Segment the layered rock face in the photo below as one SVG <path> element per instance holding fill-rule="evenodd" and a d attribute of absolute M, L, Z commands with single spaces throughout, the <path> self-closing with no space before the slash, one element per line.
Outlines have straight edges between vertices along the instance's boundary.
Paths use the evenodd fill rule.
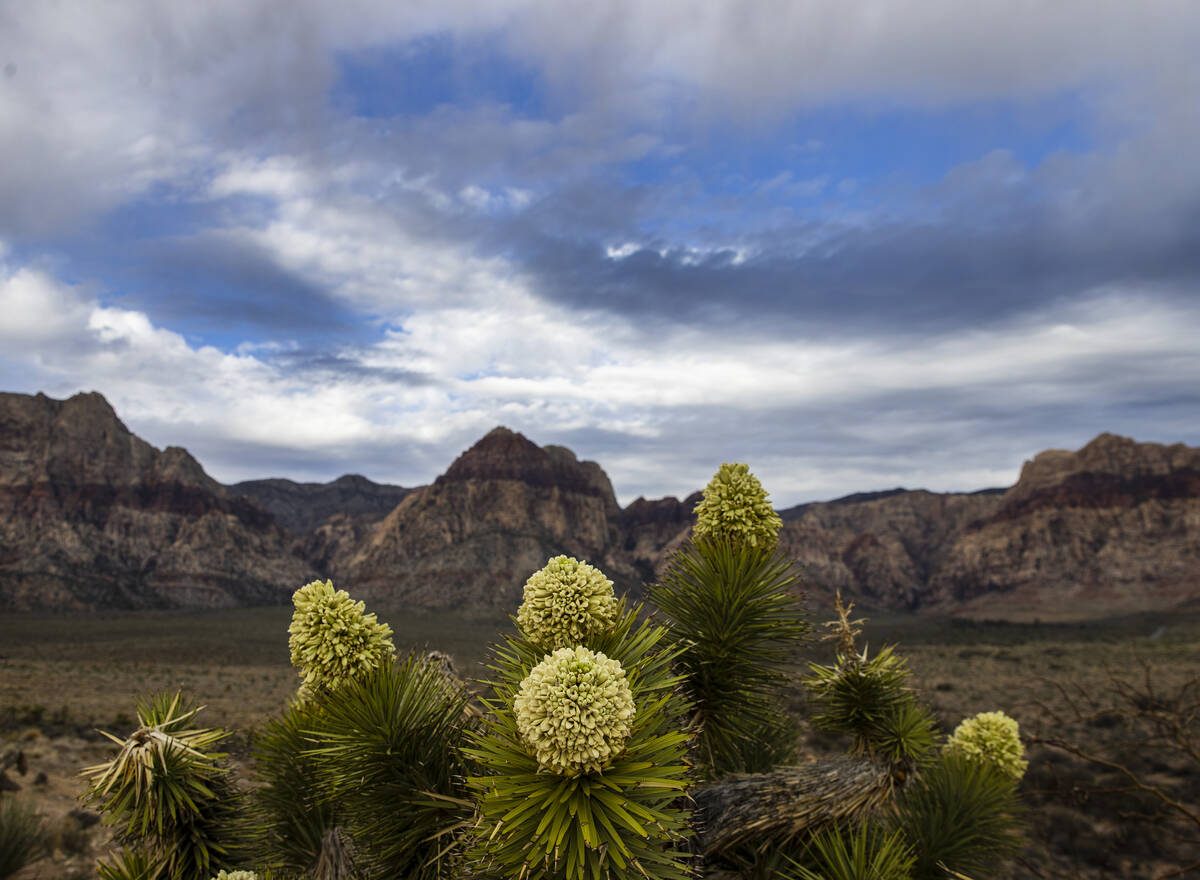
<path fill-rule="evenodd" d="M 1079 619 L 1200 604 L 1200 448 L 1143 443 L 1105 433 L 1077 452 L 1047 450 L 1025 464 L 1017 484 L 1005 492 L 939 495 L 921 491 L 872 493 L 786 511 L 782 542 L 803 565 L 808 591 L 821 599 L 837 589 L 869 606 L 1010 619 Z"/>
<path fill-rule="evenodd" d="M 174 446 L 160 452 L 128 432 L 98 393 L 58 401 L 39 395 L 0 394 L 0 609 L 203 606 L 285 602 L 297 586 L 321 575 L 372 601 L 453 608 L 516 608 L 525 579 L 551 556 L 566 553 L 599 565 L 621 590 L 638 595 L 690 533 L 698 492 L 684 500 L 640 498 L 622 510 L 601 467 L 557 446 L 539 447 L 518 433 L 498 427 L 465 452 L 431 485 L 409 490 L 350 476 L 323 485 L 261 479 L 227 489 L 211 479 L 185 450 Z M 1008 618 L 1081 618 L 1200 604 L 1200 449 L 1144 443 L 1105 434 L 1077 452 L 1047 451 L 1026 463 L 1015 487 L 966 495 L 896 489 L 782 510 L 781 544 L 801 565 L 804 589 L 822 602 L 839 590 L 865 607 Z"/>
<path fill-rule="evenodd" d="M 100 394 L 80 394 L 62 402 L 47 397 L 0 393 L 0 608 L 195 607 L 279 603 L 314 573 L 309 565 L 288 551 L 289 540 L 264 509 L 231 493 L 208 476 L 184 448 L 169 447 L 161 452 L 130 433 Z"/>
<path fill-rule="evenodd" d="M 623 550 L 619 508 L 607 477 L 595 462 L 579 462 L 568 449 L 553 446 L 540 448 L 520 434 L 497 427 L 464 453 L 433 484 L 413 491 L 383 520 L 356 543 L 346 541 L 352 552 L 334 554 L 331 573 L 365 595 L 438 607 L 516 607 L 524 580 L 554 555 L 568 554 L 600 566 L 622 589 L 639 589 L 642 580 L 633 555 Z"/>
<path fill-rule="evenodd" d="M 863 604 L 895 610 L 916 610 L 928 602 L 930 580 L 940 569 L 959 535 L 972 523 L 993 515 L 1002 501 L 997 493 L 940 494 L 923 491 L 890 490 L 886 492 L 857 495 L 831 502 L 809 504 L 780 514 L 785 520 L 780 543 L 801 564 L 808 593 L 825 602 L 838 590 Z"/>
<path fill-rule="evenodd" d="M 1105 433 L 1077 452 L 1046 451 L 1025 463 L 1018 481 L 991 516 L 972 523 L 958 537 L 930 581 L 930 603 L 934 608 L 1009 617 L 1023 608 L 1023 616 L 1082 617 L 1200 605 L 1200 449 L 1185 446 L 1144 443 Z"/>

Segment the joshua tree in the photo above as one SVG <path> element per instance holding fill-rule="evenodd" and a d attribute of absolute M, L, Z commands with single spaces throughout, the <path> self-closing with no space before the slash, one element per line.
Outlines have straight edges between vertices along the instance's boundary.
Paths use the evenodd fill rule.
<path fill-rule="evenodd" d="M 955 868 L 981 873 L 1012 847 L 1017 813 L 1015 781 L 1024 768 L 1015 723 L 996 712 L 965 721 L 940 751 L 930 716 L 908 687 L 904 661 L 887 648 L 872 656 L 856 648 L 857 624 L 838 598 L 833 665 L 813 664 L 805 682 L 816 710 L 813 725 L 850 736 L 846 756 L 788 766 L 797 738 L 796 722 L 780 709 L 797 647 L 810 629 L 799 602 L 797 570 L 779 546 L 780 521 L 760 484 L 744 464 L 725 464 L 705 490 L 694 536 L 673 557 L 645 607 L 614 596 L 611 579 L 584 561 L 558 555 L 529 577 L 511 630 L 492 649 L 486 693 L 475 699 L 441 657 L 411 654 L 397 662 L 389 628 L 327 580 L 297 589 L 289 645 L 302 682 L 294 699 L 253 739 L 257 785 L 247 794 L 232 785 L 216 746 L 225 732 L 192 727 L 197 710 L 177 697 L 158 696 L 139 708 L 139 726 L 111 761 L 85 771 L 93 778 L 90 794 L 126 847 L 99 869 L 106 880 L 247 880 L 270 877 L 339 880 L 478 878 L 591 880 L 619 876 L 682 880 L 714 866 L 829 880 L 951 877 Z"/>
<path fill-rule="evenodd" d="M 789 557 L 778 549 L 778 534 L 782 523 L 767 500 L 767 493 L 745 464 L 725 464 L 717 471 L 696 507 L 697 521 L 692 539 L 672 557 L 660 582 L 651 586 L 648 597 L 681 650 L 677 665 L 694 708 L 688 724 L 695 737 L 693 757 L 698 775 L 712 780 L 731 773 L 764 771 L 793 756 L 795 736 L 794 724 L 780 709 L 780 695 L 787 683 L 786 673 L 810 627 L 794 589 L 799 577 Z"/>

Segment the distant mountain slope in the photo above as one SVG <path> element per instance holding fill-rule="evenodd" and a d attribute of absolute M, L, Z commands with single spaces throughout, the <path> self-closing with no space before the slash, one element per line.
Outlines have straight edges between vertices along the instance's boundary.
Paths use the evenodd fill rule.
<path fill-rule="evenodd" d="M 305 535 L 337 513 L 382 520 L 412 489 L 375 483 L 363 476 L 348 474 L 328 483 L 302 483 L 276 478 L 246 481 L 228 486 L 233 493 L 246 496 L 273 514 L 277 523 L 295 535 Z"/>
<path fill-rule="evenodd" d="M 1 394 L 0 399 L 0 608 L 164 607 L 284 602 L 294 589 L 316 575 L 332 577 L 361 597 L 401 604 L 471 608 L 516 606 L 524 580 L 551 556 L 566 552 L 599 565 L 623 590 L 640 591 L 690 533 L 698 492 L 685 499 L 638 499 L 622 510 L 602 467 L 558 446 L 539 447 L 517 432 L 497 427 L 463 453 L 430 485 L 406 490 L 350 475 L 325 485 L 263 479 L 223 488 L 181 447 L 158 451 L 130 433 L 98 393 L 58 401 L 39 395 Z M 1200 603 L 1200 450 L 1179 444 L 1167 446 L 1103 434 L 1077 452 L 1047 450 L 1025 464 L 1018 483 L 1010 489 L 943 494 L 897 488 L 784 509 L 781 545 L 800 562 L 807 591 L 822 601 L 838 590 L 868 607 L 1004 617 L 1091 617 Z"/>
<path fill-rule="evenodd" d="M 1007 616 L 1010 608 L 1027 608 L 1042 616 L 1078 616 L 1163 609 L 1200 604 L 1200 448 L 1139 442 L 1104 433 L 1077 452 L 1050 450 L 1025 463 L 1017 484 L 1005 494 L 991 516 L 970 524 L 957 539 L 930 580 L 930 604 L 943 609 L 964 609 L 980 614 Z"/>
<path fill-rule="evenodd" d="M 413 490 L 388 517 L 334 557 L 331 567 L 334 574 L 367 595 L 442 607 L 516 607 L 524 580 L 552 556 L 563 553 L 592 561 L 626 589 L 639 587 L 642 580 L 630 554 L 622 549 L 620 510 L 607 477 L 595 462 L 580 462 L 563 447 L 539 447 L 520 434 L 498 426 L 461 455 L 432 485 Z"/>
<path fill-rule="evenodd" d="M 915 610 L 927 604 L 930 580 L 959 536 L 971 523 L 990 516 L 1001 504 L 1001 495 L 941 494 L 920 490 L 879 492 L 876 497 L 863 500 L 822 502 L 805 505 L 799 516 L 793 516 L 784 523 L 780 541 L 803 566 L 808 590 L 828 599 L 837 589 L 867 605 L 897 610 Z"/>
<path fill-rule="evenodd" d="M 169 447 L 161 452 L 130 433 L 100 394 L 79 394 L 63 402 L 46 397 L 0 393 L 0 608 L 196 607 L 278 603 L 313 573 L 309 565 L 288 551 L 289 540 L 267 512 L 212 480 L 184 448 Z"/>

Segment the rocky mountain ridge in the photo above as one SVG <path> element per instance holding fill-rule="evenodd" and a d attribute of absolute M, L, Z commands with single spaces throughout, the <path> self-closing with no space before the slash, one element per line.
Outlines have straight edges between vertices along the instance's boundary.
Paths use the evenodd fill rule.
<path fill-rule="evenodd" d="M 62 402 L 47 397 L 0 393 L 0 610 L 224 606 L 278 603 L 289 597 L 288 584 L 303 583 L 313 569 L 289 549 L 290 541 L 267 511 L 216 483 L 181 446 L 157 450 L 127 430 L 101 394 L 80 394 Z"/>
<path fill-rule="evenodd" d="M 497 427 L 460 456 L 431 485 L 412 488 L 385 486 L 352 474 L 323 485 L 272 479 L 221 487 L 183 448 L 155 449 L 128 432 L 100 394 L 78 395 L 68 401 L 5 393 L 0 407 L 0 608 L 160 607 L 278 602 L 309 578 L 328 576 L 374 602 L 454 608 L 513 607 L 527 575 L 561 552 L 598 564 L 623 589 L 638 593 L 690 533 L 698 492 L 686 499 L 639 499 L 621 509 L 602 467 L 559 446 L 539 447 L 517 432 Z M 1200 448 L 1143 443 L 1105 433 L 1077 452 L 1047 450 L 1025 464 L 1016 486 L 955 495 L 895 488 L 782 510 L 781 544 L 800 563 L 808 593 L 822 600 L 838 589 L 867 607 L 1000 617 L 1084 617 L 1200 604 Z"/>
<path fill-rule="evenodd" d="M 384 518 L 412 489 L 376 483 L 361 475 L 347 474 L 328 483 L 298 483 L 288 479 L 272 478 L 239 482 L 228 487 L 231 492 L 247 497 L 272 514 L 279 525 L 294 535 L 303 536 L 313 531 L 322 523 L 339 513 L 372 521 Z"/>

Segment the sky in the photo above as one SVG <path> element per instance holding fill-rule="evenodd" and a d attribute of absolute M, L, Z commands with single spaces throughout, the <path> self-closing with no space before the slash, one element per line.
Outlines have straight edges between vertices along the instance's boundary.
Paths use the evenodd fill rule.
<path fill-rule="evenodd" d="M 64 397 L 91 389 L 104 394 L 130 429 L 156 446 L 183 445 L 221 482 L 272 476 L 322 482 L 350 472 L 405 486 L 426 484 L 497 424 L 601 463 L 622 503 L 701 489 L 722 461 L 748 461 L 779 507 L 894 486 L 956 492 L 1013 484 L 1024 461 L 1045 448 L 1079 448 L 1104 430 L 1146 441 L 1200 444 L 1200 7 L 1190 0 L 1014 0 L 591 1 L 216 0 L 200 3 L 136 0 L 0 0 L 0 390 Z"/>

